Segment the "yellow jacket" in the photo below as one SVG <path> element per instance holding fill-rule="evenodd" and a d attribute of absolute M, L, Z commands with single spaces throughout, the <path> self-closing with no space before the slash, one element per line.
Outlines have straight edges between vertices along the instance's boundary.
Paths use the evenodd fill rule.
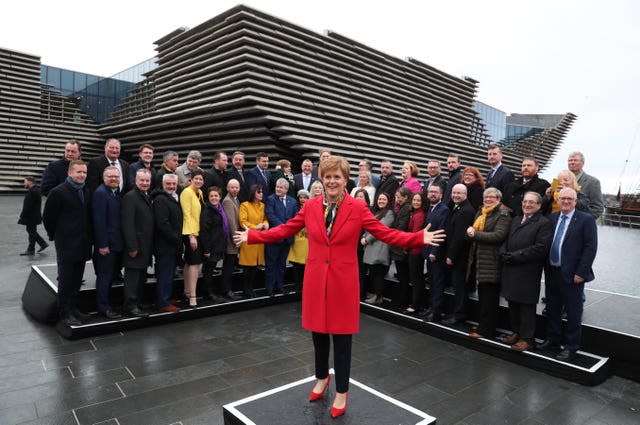
<path fill-rule="evenodd" d="M 265 206 L 263 203 L 249 202 L 242 202 L 239 208 L 239 221 L 241 228 L 255 229 L 257 225 L 268 222 L 265 215 Z M 264 254 L 264 244 L 254 244 L 250 245 L 246 243 L 241 245 L 239 252 L 239 265 L 250 266 L 265 265 Z"/>
<path fill-rule="evenodd" d="M 307 259 L 309 246 L 306 231 L 306 227 L 299 232 L 295 236 L 294 241 L 290 248 L 287 259 L 288 261 L 300 264 L 305 264 Z"/>
<path fill-rule="evenodd" d="M 183 220 L 182 235 L 193 235 L 198 236 L 200 228 L 200 219 L 201 209 L 203 202 L 203 198 L 202 191 L 198 189 L 197 194 L 190 185 L 184 189 L 180 195 L 180 203 L 183 214 Z"/>

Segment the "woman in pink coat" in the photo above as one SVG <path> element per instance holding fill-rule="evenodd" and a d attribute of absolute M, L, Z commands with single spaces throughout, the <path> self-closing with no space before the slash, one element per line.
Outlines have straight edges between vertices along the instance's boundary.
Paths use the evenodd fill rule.
<path fill-rule="evenodd" d="M 349 165 L 345 158 L 332 156 L 321 163 L 319 173 L 325 187 L 325 196 L 310 199 L 293 219 L 267 231 L 258 232 L 250 230 L 235 233 L 234 240 L 238 246 L 243 242 L 254 243 L 270 243 L 293 236 L 303 228 L 307 229 L 309 249 L 304 278 L 302 302 L 302 326 L 312 332 L 315 354 L 315 373 L 318 380 L 309 396 L 310 402 L 323 398 L 329 386 L 329 365 L 330 335 L 333 335 L 336 385 L 336 395 L 331 411 L 332 417 L 341 416 L 346 410 L 347 396 L 350 368 L 352 335 L 359 331 L 359 277 L 356 246 L 363 229 L 385 243 L 410 248 L 429 244 L 436 245 L 445 239 L 441 231 L 428 233 L 428 228 L 415 233 L 402 232 L 386 227 L 374 217 L 365 203 L 348 195 L 345 190 L 349 174 Z"/>

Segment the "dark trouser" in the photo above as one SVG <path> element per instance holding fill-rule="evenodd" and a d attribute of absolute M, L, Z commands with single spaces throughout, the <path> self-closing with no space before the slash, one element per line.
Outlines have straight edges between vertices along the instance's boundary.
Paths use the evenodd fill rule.
<path fill-rule="evenodd" d="M 493 338 L 497 325 L 499 313 L 499 307 L 500 287 L 499 283 L 491 282 L 478 282 L 478 291 L 480 310 L 479 324 L 477 332 L 487 338 Z"/>
<path fill-rule="evenodd" d="M 396 306 L 401 308 L 405 307 L 408 303 L 409 293 L 409 270 L 408 259 L 402 260 L 394 260 L 395 264 L 397 273 L 397 277 L 399 282 L 399 291 L 398 298 L 395 303 Z"/>
<path fill-rule="evenodd" d="M 565 350 L 575 351 L 580 348 L 581 338 L 581 321 L 583 310 L 582 295 L 584 288 L 584 283 L 579 284 L 564 281 L 560 267 L 550 267 L 550 281 L 547 303 L 547 339 L 554 343 L 559 344 L 564 343 Z M 563 308 L 567 315 L 567 325 L 564 336 L 564 342 L 562 339 L 562 314 Z"/>
<path fill-rule="evenodd" d="M 232 290 L 232 276 L 235 269 L 236 264 L 237 260 L 237 254 L 225 254 L 223 260 L 223 264 L 221 278 L 221 291 L 225 294 Z"/>
<path fill-rule="evenodd" d="M 58 262 L 58 311 L 60 319 L 65 319 L 76 309 L 77 297 L 81 285 L 85 267 L 85 261 L 80 261 L 76 262 Z"/>
<path fill-rule="evenodd" d="M 146 268 L 133 268 L 125 267 L 124 278 L 124 310 L 129 311 L 137 307 L 138 307 L 139 299 L 141 295 L 143 285 L 146 281 Z"/>
<path fill-rule="evenodd" d="M 519 334 L 520 338 L 531 344 L 534 342 L 534 338 L 536 321 L 536 304 L 526 304 L 517 302 L 509 301 L 509 314 L 511 327 L 514 333 Z"/>
<path fill-rule="evenodd" d="M 352 334 L 333 334 L 334 354 L 334 361 L 336 392 L 340 393 L 344 393 L 348 392 L 349 384 L 351 358 Z M 329 369 L 330 334 L 312 332 L 312 336 L 315 352 L 315 375 L 317 379 L 324 379 L 328 377 Z"/>
<path fill-rule="evenodd" d="M 409 280 L 412 286 L 412 296 L 411 305 L 416 309 L 421 308 L 424 297 L 425 290 L 424 273 L 424 260 L 421 254 L 417 255 L 412 255 L 408 256 L 408 262 Z"/>
<path fill-rule="evenodd" d="M 382 298 L 384 286 L 384 279 L 388 271 L 389 267 L 388 265 L 380 264 L 375 264 L 371 265 L 368 265 L 369 273 L 373 286 L 375 295 Z"/>
<path fill-rule="evenodd" d="M 267 294 L 271 294 L 274 290 L 281 290 L 283 289 L 287 258 L 290 247 L 290 244 L 280 243 L 274 244 L 265 244 L 265 286 Z"/>
<path fill-rule="evenodd" d="M 38 234 L 37 229 L 37 223 L 32 225 L 26 225 L 26 230 L 28 234 L 28 246 L 27 251 L 35 251 L 35 244 L 38 243 L 41 247 L 47 244 L 45 240 Z"/>
<path fill-rule="evenodd" d="M 257 266 L 243 266 L 243 291 L 245 296 L 253 296 L 253 285 L 255 280 L 255 276 L 257 271 Z"/>
<path fill-rule="evenodd" d="M 111 252 L 106 255 L 102 255 L 96 250 L 94 253 L 93 262 L 96 274 L 96 291 L 98 311 L 102 313 L 112 309 L 109 302 L 109 293 L 110 293 L 114 270 L 114 266 L 121 253 L 117 252 Z"/>
<path fill-rule="evenodd" d="M 164 254 L 156 256 L 155 267 L 155 271 L 157 284 L 156 288 L 157 304 L 158 307 L 165 307 L 169 305 L 173 291 L 173 282 L 176 264 L 176 254 Z"/>
<path fill-rule="evenodd" d="M 218 292 L 223 293 L 220 291 L 216 291 L 214 280 L 213 273 L 218 262 L 216 259 L 203 257 L 202 270 L 204 289 L 208 297 L 212 297 Z"/>
<path fill-rule="evenodd" d="M 467 294 L 466 273 L 466 261 L 465 264 L 455 265 L 450 269 L 451 273 L 451 283 L 455 291 L 454 298 L 453 315 L 456 320 L 461 320 L 466 318 L 467 304 L 468 292 Z"/>
<path fill-rule="evenodd" d="M 428 269 L 430 277 L 430 306 L 435 316 L 436 315 L 442 313 L 442 306 L 443 302 L 445 281 L 446 267 L 444 263 L 441 259 L 436 259 L 434 262 L 428 261 Z"/>
<path fill-rule="evenodd" d="M 294 287 L 296 292 L 299 292 L 301 290 L 303 282 L 305 269 L 305 264 L 301 263 L 292 262 L 292 272 Z"/>

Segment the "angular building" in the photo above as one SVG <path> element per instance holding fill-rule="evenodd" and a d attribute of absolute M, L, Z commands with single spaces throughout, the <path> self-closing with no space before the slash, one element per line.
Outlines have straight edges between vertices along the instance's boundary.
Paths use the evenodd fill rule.
<path fill-rule="evenodd" d="M 154 65 L 147 66 L 142 79 L 129 79 L 125 85 L 120 78 L 110 78 L 114 83 L 129 90 L 127 95 L 114 95 L 113 109 L 107 119 L 88 107 L 93 103 L 82 100 L 88 93 L 71 92 L 69 98 L 81 98 L 76 107 L 82 123 L 91 115 L 99 124 L 83 138 L 91 144 L 108 137 L 120 138 L 126 153 L 133 154 L 142 143 L 153 143 L 158 153 L 171 148 L 183 156 L 191 149 L 201 150 L 205 157 L 204 166 L 208 167 L 215 151 L 243 150 L 251 167 L 255 153 L 265 150 L 272 159 L 288 158 L 297 166 L 304 158 L 317 158 L 319 148 L 326 148 L 349 159 L 355 172 L 359 160 L 365 157 L 376 163 L 389 158 L 398 168 L 405 159 L 412 159 L 423 167 L 428 159 L 446 160 L 447 152 L 459 153 L 464 165 L 475 165 L 486 171 L 486 144 L 494 141 L 504 146 L 506 164 L 518 170 L 521 156 L 534 153 L 544 166 L 558 147 L 575 118 L 572 113 L 538 121 L 514 115 L 505 120 L 505 130 L 513 118 L 515 124 L 536 129 L 510 140 L 508 135 L 496 138 L 490 118 L 475 101 L 477 82 L 470 78 L 458 78 L 411 58 L 404 60 L 390 56 L 330 31 L 322 35 L 245 6 L 239 5 L 192 29 L 181 28 L 156 41 L 158 55 Z M 34 107 L 43 100 L 38 96 L 40 87 L 34 67 L 31 92 Z M 23 142 L 2 130 L 0 144 L 10 146 Z M 0 109 L 0 123 L 4 124 L 10 111 Z M 40 158 L 53 159 L 52 152 L 48 151 Z M 48 143 L 58 149 L 60 144 L 52 139 Z M 0 65 L 4 74 L 4 60 Z"/>

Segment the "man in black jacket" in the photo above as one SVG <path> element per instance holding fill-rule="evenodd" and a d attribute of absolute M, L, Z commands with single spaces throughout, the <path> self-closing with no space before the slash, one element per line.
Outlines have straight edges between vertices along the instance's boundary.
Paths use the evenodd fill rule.
<path fill-rule="evenodd" d="M 79 141 L 72 139 L 66 143 L 63 157 L 48 164 L 43 174 L 40 185 L 41 191 L 44 196 L 47 196 L 52 189 L 66 180 L 70 161 L 79 160 L 81 156 L 81 145 Z"/>
<path fill-rule="evenodd" d="M 125 193 L 130 189 L 129 182 L 129 163 L 120 158 L 121 150 L 120 140 L 111 138 L 106 141 L 104 149 L 105 154 L 91 159 L 88 166 L 87 184 L 92 193 L 94 192 L 102 182 L 102 178 L 104 170 L 107 166 L 114 166 L 118 168 L 121 176 L 119 188 L 121 193 Z"/>
<path fill-rule="evenodd" d="M 380 165 L 380 169 L 381 173 L 380 180 L 375 192 L 374 201 L 378 196 L 380 192 L 385 192 L 389 195 L 391 200 L 395 199 L 395 193 L 399 185 L 399 181 L 393 174 L 393 167 L 392 163 L 388 160 L 383 160 Z"/>
<path fill-rule="evenodd" d="M 451 196 L 453 187 L 457 184 L 462 182 L 462 172 L 463 168 L 461 166 L 460 159 L 458 155 L 453 153 L 449 153 L 447 160 L 447 166 L 449 171 L 449 175 L 445 189 L 443 197 L 444 201 L 451 210 L 455 206 Z"/>
<path fill-rule="evenodd" d="M 170 303 L 177 258 L 182 254 L 182 232 L 183 216 L 176 191 L 178 186 L 178 176 L 174 174 L 165 174 L 162 179 L 162 190 L 155 191 L 153 206 L 155 226 L 154 237 L 155 268 L 157 283 L 157 304 L 159 309 L 166 312 L 175 312 L 181 310 Z"/>
<path fill-rule="evenodd" d="M 39 253 L 48 247 L 48 243 L 37 233 L 37 225 L 41 223 L 41 202 L 42 196 L 39 188 L 35 183 L 35 178 L 32 176 L 25 176 L 23 184 L 25 189 L 27 189 L 23 202 L 23 206 L 18 223 L 26 226 L 26 230 L 28 234 L 28 245 L 27 250 L 19 255 L 35 255 L 35 244 L 40 245 Z"/>
<path fill-rule="evenodd" d="M 78 293 L 82 280 L 86 261 L 91 258 L 92 239 L 91 192 L 85 184 L 87 176 L 87 166 L 85 162 L 78 160 L 70 161 L 67 180 L 52 190 L 49 195 L 45 204 L 43 215 L 43 223 L 50 240 L 55 240 L 58 268 L 58 309 L 59 319 L 69 326 L 80 326 L 81 322 L 78 316 L 83 317 L 78 313 L 76 305 Z"/>
<path fill-rule="evenodd" d="M 453 314 L 442 322 L 449 325 L 464 321 L 466 318 L 465 306 L 467 297 L 466 278 L 466 274 L 470 244 L 466 236 L 466 230 L 473 223 L 475 216 L 475 211 L 467 199 L 467 189 L 465 185 L 460 183 L 453 186 L 451 195 L 453 206 L 446 232 L 447 237 L 446 256 L 446 265 L 449 266 L 451 273 L 451 282 L 455 292 Z"/>
<path fill-rule="evenodd" d="M 546 180 L 539 178 L 538 173 L 539 166 L 537 160 L 533 157 L 528 156 L 523 158 L 521 168 L 521 177 L 508 184 L 505 189 L 503 195 L 503 203 L 509 207 L 512 211 L 512 216 L 517 216 L 522 214 L 522 202 L 526 192 L 531 191 L 538 193 L 544 198 L 546 190 L 550 185 Z"/>
<path fill-rule="evenodd" d="M 209 187 L 214 186 L 218 187 L 222 193 L 222 199 L 226 194 L 226 185 L 229 179 L 227 172 L 228 158 L 224 152 L 219 151 L 214 154 L 214 162 L 212 168 L 205 173 L 205 183 L 202 188 L 202 192 L 206 194 Z"/>
<path fill-rule="evenodd" d="M 142 287 L 146 280 L 146 271 L 151 262 L 154 230 L 154 219 L 151 198 L 148 192 L 150 186 L 151 176 L 150 172 L 144 168 L 136 172 L 135 188 L 125 194 L 122 200 L 122 229 L 124 244 L 123 264 L 125 268 L 124 279 L 124 312 L 134 317 L 145 317 L 149 315 L 139 308 L 139 297 Z"/>

